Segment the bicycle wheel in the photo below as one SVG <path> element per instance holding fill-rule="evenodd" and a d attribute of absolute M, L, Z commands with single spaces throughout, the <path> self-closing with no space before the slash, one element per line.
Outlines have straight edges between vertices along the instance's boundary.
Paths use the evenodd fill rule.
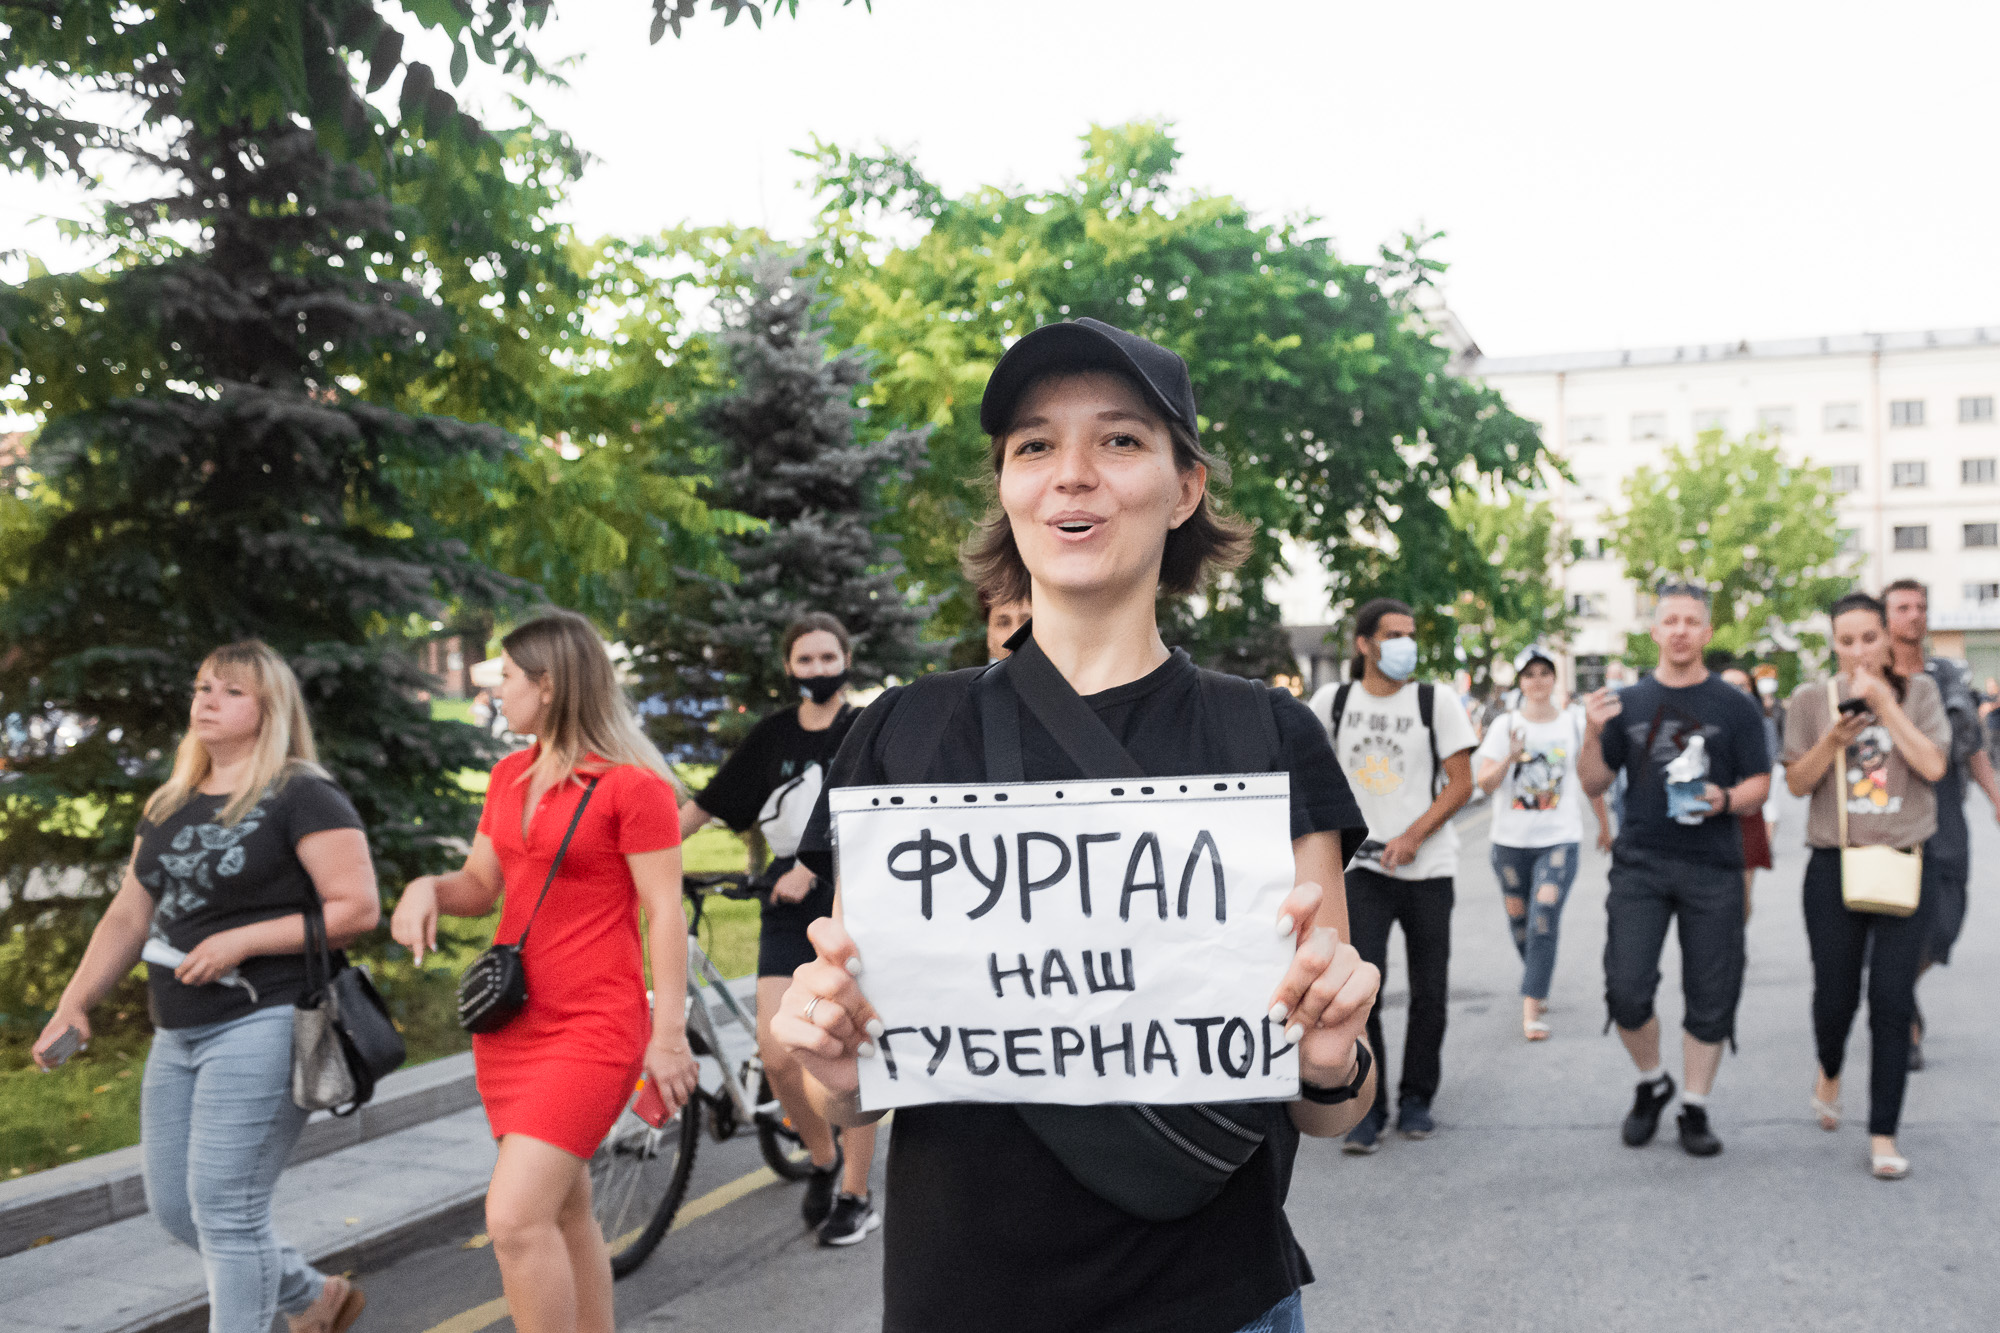
<path fill-rule="evenodd" d="M 758 1140 L 763 1159 L 775 1174 L 787 1182 L 805 1180 L 813 1167 L 802 1140 L 787 1116 L 777 1120 L 760 1119 L 757 1124 Z M 759 1107 L 775 1103 L 775 1097 L 767 1076 L 760 1076 L 757 1093 Z"/>
<path fill-rule="evenodd" d="M 614 1277 L 623 1277 L 640 1266 L 667 1232 L 685 1196 L 699 1140 L 703 1097 L 699 1094 L 662 1128 L 652 1128 L 627 1108 L 589 1162 L 594 1212 L 610 1251 Z"/>

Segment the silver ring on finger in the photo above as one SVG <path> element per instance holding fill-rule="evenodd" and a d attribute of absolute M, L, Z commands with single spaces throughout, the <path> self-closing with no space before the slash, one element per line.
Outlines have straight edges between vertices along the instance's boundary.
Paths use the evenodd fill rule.
<path fill-rule="evenodd" d="M 813 1010 L 823 997 L 815 995 L 805 1004 L 801 1015 L 802 1019 L 810 1023 L 812 1020 Z"/>

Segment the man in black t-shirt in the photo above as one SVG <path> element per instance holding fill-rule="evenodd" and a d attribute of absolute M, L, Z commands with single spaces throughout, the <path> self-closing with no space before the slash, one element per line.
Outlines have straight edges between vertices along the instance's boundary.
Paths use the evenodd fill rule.
<path fill-rule="evenodd" d="M 1579 757 L 1579 776 L 1589 797 L 1603 795 L 1621 769 L 1629 778 L 1610 877 L 1605 967 L 1608 1010 L 1640 1074 L 1635 1102 L 1623 1125 L 1624 1142 L 1636 1148 L 1650 1142 L 1675 1086 L 1661 1065 L 1659 1024 L 1653 1006 L 1667 929 L 1678 918 L 1685 1006 L 1683 1111 L 1677 1119 L 1681 1144 L 1693 1156 L 1712 1156 L 1723 1146 L 1709 1126 L 1706 1107 L 1725 1040 L 1731 1038 L 1743 977 L 1744 937 L 1741 833 L 1737 813 L 1760 808 L 1770 793 L 1770 761 L 1761 714 L 1752 700 L 1707 671 L 1701 656 L 1713 634 L 1707 593 L 1684 583 L 1661 588 L 1651 633 L 1661 658 L 1654 674 L 1616 694 L 1603 688 L 1588 697 L 1586 735 Z"/>

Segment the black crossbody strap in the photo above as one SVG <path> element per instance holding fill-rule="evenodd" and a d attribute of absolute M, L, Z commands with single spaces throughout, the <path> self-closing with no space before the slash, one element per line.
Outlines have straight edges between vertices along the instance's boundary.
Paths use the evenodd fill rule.
<path fill-rule="evenodd" d="M 1025 781 L 1025 762 L 1020 733 L 1018 703 L 1003 670 L 1008 659 L 1003 659 L 980 674 L 973 686 L 979 705 L 986 766 L 985 780 L 994 783 L 1020 783 Z"/>
<path fill-rule="evenodd" d="M 997 667 L 1020 699 L 1087 778 L 1145 777 L 1146 773 L 1030 637 Z"/>
<path fill-rule="evenodd" d="M 540 895 L 527 923 L 513 947 L 518 951 L 524 948 L 525 942 L 534 920 L 556 877 L 574 833 L 602 775 L 590 779 L 583 795 L 580 800 L 550 868 Z"/>

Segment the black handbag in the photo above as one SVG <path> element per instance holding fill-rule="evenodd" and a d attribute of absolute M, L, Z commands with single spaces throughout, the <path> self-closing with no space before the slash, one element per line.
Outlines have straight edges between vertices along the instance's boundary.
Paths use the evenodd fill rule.
<path fill-rule="evenodd" d="M 1030 1130 L 1081 1186 L 1129 1214 L 1151 1222 L 1179 1220 L 1210 1204 L 1264 1143 L 1273 1112 L 1264 1102 L 1082 1106 L 1022 1104 L 1014 1108 Z M 1024 781 L 1017 701 L 1027 706 L 1088 779 L 1148 776 L 1030 638 L 976 682 L 989 782 Z M 1228 677 L 1226 687 L 1205 692 L 1229 718 L 1222 732 L 1233 771 L 1267 771 L 1280 746 L 1275 723 L 1262 686 Z"/>
<path fill-rule="evenodd" d="M 475 1034 L 496 1031 L 517 1016 L 527 1003 L 527 980 L 521 954 L 536 915 L 556 877 L 572 837 L 600 779 L 594 776 L 588 783 L 546 877 L 541 893 L 518 940 L 510 945 L 496 943 L 472 962 L 461 976 L 457 990 L 458 1020 L 464 1029 Z"/>
<path fill-rule="evenodd" d="M 326 933 L 322 906 L 315 892 L 304 916 L 307 984 L 295 1006 L 292 1042 L 291 1092 L 295 1105 L 306 1110 L 328 1110 L 337 1116 L 351 1115 L 372 1098 L 377 1081 L 401 1066 L 406 1057 L 405 1043 L 365 968 L 345 963 L 336 970 Z"/>

